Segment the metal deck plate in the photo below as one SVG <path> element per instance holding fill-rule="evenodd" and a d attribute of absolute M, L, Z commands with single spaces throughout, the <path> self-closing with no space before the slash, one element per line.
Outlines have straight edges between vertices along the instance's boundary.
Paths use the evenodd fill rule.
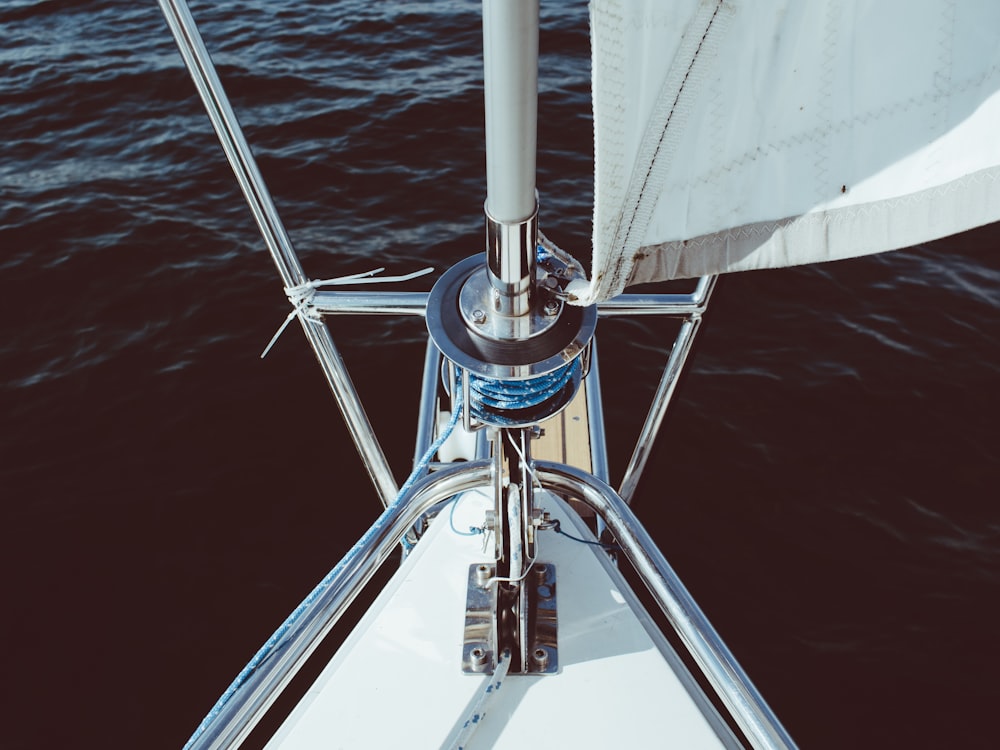
<path fill-rule="evenodd" d="M 528 605 L 526 662 L 528 667 L 522 672 L 529 674 L 553 674 L 558 672 L 558 626 L 555 564 L 536 561 L 522 584 L 526 589 Z M 494 584 L 483 587 L 495 575 L 495 565 L 491 563 L 480 563 L 469 566 L 467 600 L 462 657 L 462 670 L 467 673 L 492 674 L 496 667 L 497 658 L 496 649 Z"/>

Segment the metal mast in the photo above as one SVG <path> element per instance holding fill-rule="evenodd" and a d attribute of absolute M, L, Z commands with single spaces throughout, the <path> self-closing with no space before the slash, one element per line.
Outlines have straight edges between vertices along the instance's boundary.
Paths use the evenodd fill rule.
<path fill-rule="evenodd" d="M 580 386 L 596 321 L 596 309 L 565 306 L 560 290 L 567 277 L 550 262 L 538 263 L 538 209 L 535 186 L 538 73 L 539 0 L 483 0 L 484 80 L 487 184 L 485 254 L 465 259 L 442 276 L 428 298 L 427 322 L 432 339 L 449 363 L 447 381 L 454 409 L 462 409 L 466 430 L 486 428 L 491 439 L 495 504 L 493 523 L 496 562 L 482 588 L 489 591 L 494 632 L 487 656 L 478 644 L 463 660 L 469 671 L 491 671 L 509 654 L 511 672 L 548 672 L 556 669 L 555 649 L 540 648 L 529 611 L 533 577 L 527 577 L 537 555 L 534 540 L 539 519 L 534 511 L 530 448 L 534 426 L 568 405 Z M 545 653 L 545 659 L 531 659 L 535 653 Z"/>
<path fill-rule="evenodd" d="M 539 0 L 483 0 L 484 72 L 487 196 L 485 207 L 487 226 L 487 254 L 490 284 L 495 290 L 493 310 L 503 316 L 520 317 L 528 315 L 533 297 L 537 216 L 535 181 L 536 159 Z"/>

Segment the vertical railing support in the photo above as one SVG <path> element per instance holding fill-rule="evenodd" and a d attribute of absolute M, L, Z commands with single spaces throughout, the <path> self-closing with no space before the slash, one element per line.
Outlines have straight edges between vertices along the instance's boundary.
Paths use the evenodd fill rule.
<path fill-rule="evenodd" d="M 158 0 L 163 12 L 228 160 L 287 290 L 300 287 L 308 281 L 247 143 L 185 0 Z M 303 330 L 319 362 L 359 452 L 384 506 L 388 507 L 398 492 L 398 487 L 352 382 L 325 323 L 300 313 Z"/>

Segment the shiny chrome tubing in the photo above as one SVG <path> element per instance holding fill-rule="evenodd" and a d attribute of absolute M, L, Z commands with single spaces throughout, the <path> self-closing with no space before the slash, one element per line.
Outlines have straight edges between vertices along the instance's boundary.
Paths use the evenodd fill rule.
<path fill-rule="evenodd" d="M 683 321 L 672 349 L 638 439 L 622 480 L 619 493 L 627 503 L 631 503 L 643 471 L 650 455 L 658 432 L 670 402 L 700 323 L 700 317 Z"/>
<path fill-rule="evenodd" d="M 501 223 L 511 224 L 523 221 L 533 214 L 535 208 L 539 15 L 539 0 L 483 0 L 483 44 L 487 195 L 486 206 L 488 216 Z"/>
<path fill-rule="evenodd" d="M 428 339 L 422 378 L 421 395 L 413 463 L 415 467 L 422 459 L 435 439 L 436 428 L 438 384 L 441 378 L 441 354 L 432 341 Z"/>
<path fill-rule="evenodd" d="M 532 286 L 535 274 L 537 238 L 537 210 L 526 220 L 506 223 L 495 219 L 486 211 L 486 250 L 490 284 L 493 290 L 492 309 L 501 315 L 513 317 L 527 315 L 531 309 Z"/>
<path fill-rule="evenodd" d="M 589 432 L 592 473 L 604 482 L 610 482 L 610 475 L 600 382 L 599 361 L 596 335 L 591 341 L 590 370 L 587 376 L 586 396 L 589 419 Z"/>
<path fill-rule="evenodd" d="M 607 484 L 578 469 L 546 461 L 536 461 L 534 465 L 536 475 L 544 488 L 580 499 L 595 510 L 608 527 L 721 700 L 754 748 L 781 749 L 794 748 L 795 744 L 686 589 L 630 508 Z"/>
<path fill-rule="evenodd" d="M 658 315 L 672 316 L 697 315 L 704 313 L 715 285 L 717 276 L 700 277 L 696 290 L 690 294 L 623 294 L 609 300 L 598 303 L 598 313 L 599 317 Z"/>
<path fill-rule="evenodd" d="M 487 226 L 487 263 L 493 294 L 491 308 L 500 315 L 514 317 L 525 316 L 530 312 L 537 234 L 536 167 L 539 0 L 483 0 L 483 47 L 487 193 L 485 207 Z"/>
<path fill-rule="evenodd" d="M 631 503 L 642 474 L 651 452 L 657 435 L 675 390 L 679 378 L 691 349 L 702 319 L 700 312 L 692 315 L 682 323 L 663 372 L 643 426 L 621 483 L 619 494 L 627 503 Z M 706 308 L 715 284 L 716 276 L 701 278 L 696 292 L 702 310 Z"/>
<path fill-rule="evenodd" d="M 337 565 L 335 576 L 320 596 L 312 602 L 276 644 L 268 657 L 237 690 L 190 746 L 194 749 L 235 747 L 244 741 L 258 722 L 365 585 L 421 515 L 456 494 L 491 484 L 491 466 L 487 460 L 442 469 L 418 482 L 384 511 L 369 530 Z"/>
<path fill-rule="evenodd" d="M 193 80 L 224 151 L 286 287 L 295 287 L 307 280 L 240 127 L 185 0 L 158 0 L 173 34 L 185 64 Z"/>
<path fill-rule="evenodd" d="M 316 291 L 310 301 L 310 307 L 321 314 L 338 315 L 399 315 L 424 316 L 426 312 L 428 294 L 424 292 L 348 292 Z"/>
<path fill-rule="evenodd" d="M 308 280 L 300 264 L 218 77 L 196 25 L 184 0 L 158 0 L 185 63 L 205 106 L 209 117 L 286 288 L 297 287 Z M 337 349 L 325 324 L 299 315 L 303 330 L 321 366 L 362 459 L 384 506 L 388 506 L 398 492 L 398 487 Z"/>
<path fill-rule="evenodd" d="M 598 317 L 637 316 L 677 316 L 697 314 L 702 311 L 702 306 L 694 299 L 694 295 L 676 294 L 623 294 L 608 300 L 598 303 Z"/>
<path fill-rule="evenodd" d="M 300 315 L 299 319 L 307 339 L 311 345 L 365 467 L 384 507 L 388 507 L 398 493 L 399 488 L 342 359 L 334 343 L 325 322 Z"/>

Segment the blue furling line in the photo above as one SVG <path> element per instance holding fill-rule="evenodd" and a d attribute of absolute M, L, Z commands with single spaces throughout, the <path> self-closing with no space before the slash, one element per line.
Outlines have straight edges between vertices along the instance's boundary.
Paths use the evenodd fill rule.
<path fill-rule="evenodd" d="M 602 547 L 604 549 L 621 551 L 620 545 L 615 544 L 608 544 L 598 541 L 594 541 L 588 540 L 574 536 L 562 530 L 560 521 L 557 519 L 553 519 L 553 530 L 557 533 L 562 535 L 574 541 L 585 544 Z"/>
<path fill-rule="evenodd" d="M 471 411 L 474 417 L 487 423 L 508 422 L 501 415 L 485 414 L 483 407 L 505 410 L 525 409 L 539 405 L 559 392 L 575 377 L 579 374 L 582 367 L 579 357 L 560 369 L 548 374 L 524 380 L 499 380 L 470 374 Z"/>
<path fill-rule="evenodd" d="M 458 535 L 467 536 L 476 536 L 484 533 L 483 529 L 481 528 L 470 526 L 468 532 L 463 532 L 456 527 L 454 521 L 454 513 L 459 501 L 459 496 L 456 496 L 451 503 L 451 507 L 449 513 L 449 523 L 452 531 Z"/>
<path fill-rule="evenodd" d="M 225 706 L 255 671 L 271 657 L 275 647 L 280 640 L 293 626 L 306 609 L 314 603 L 325 591 L 333 580 L 340 572 L 343 566 L 342 559 L 306 597 L 272 635 L 233 681 L 202 721 L 192 736 L 184 746 L 184 750 L 190 749 L 208 727 L 222 711 Z M 358 549 L 370 543 L 373 529 L 369 529 L 356 543 L 345 559 Z M 379 520 L 388 515 L 396 506 L 402 496 L 399 496 L 393 504 L 385 510 Z"/>
<path fill-rule="evenodd" d="M 401 487 L 397 496 L 403 496 L 426 471 L 432 459 L 451 435 L 461 416 L 461 392 L 458 393 L 454 405 L 454 410 L 448 423 L 443 431 L 427 450 L 422 458 L 418 461 L 410 475 Z"/>
<path fill-rule="evenodd" d="M 230 685 L 202 721 L 183 749 L 189 750 L 253 673 L 271 656 L 276 645 L 294 625 L 306 609 L 311 605 L 324 593 L 343 566 L 342 559 L 304 599 L 263 645 Z M 412 486 L 426 472 L 431 460 L 451 434 L 457 424 L 461 414 L 459 393 L 454 413 L 439 437 L 433 442 L 401 488 L 395 500 L 383 513 L 380 519 L 394 509 Z M 344 559 L 351 555 L 355 550 L 367 544 L 373 532 L 370 528 L 358 541 Z"/>

